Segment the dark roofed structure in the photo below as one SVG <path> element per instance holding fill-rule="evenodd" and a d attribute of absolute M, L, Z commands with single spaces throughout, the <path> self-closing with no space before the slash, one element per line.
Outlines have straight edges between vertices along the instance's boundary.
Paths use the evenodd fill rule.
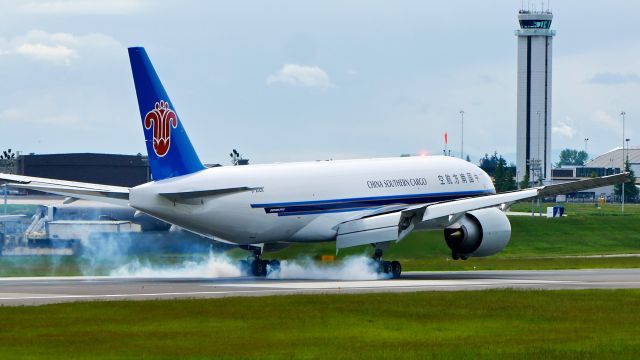
<path fill-rule="evenodd" d="M 68 153 L 66 154 L 32 154 L 19 156 L 17 161 L 16 168 L 18 174 L 28 176 L 111 185 L 118 186 L 132 187 L 150 181 L 148 162 L 146 156 L 136 155 L 103 154 L 91 153 Z"/>

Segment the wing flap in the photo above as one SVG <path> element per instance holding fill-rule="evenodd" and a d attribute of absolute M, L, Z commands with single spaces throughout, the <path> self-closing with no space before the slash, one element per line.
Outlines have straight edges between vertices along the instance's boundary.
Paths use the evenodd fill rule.
<path fill-rule="evenodd" d="M 398 211 L 395 212 L 363 218 L 343 223 L 338 227 L 336 242 L 336 246 L 337 250 L 344 248 L 374 243 L 393 241 L 398 241 L 400 218 L 402 213 Z"/>

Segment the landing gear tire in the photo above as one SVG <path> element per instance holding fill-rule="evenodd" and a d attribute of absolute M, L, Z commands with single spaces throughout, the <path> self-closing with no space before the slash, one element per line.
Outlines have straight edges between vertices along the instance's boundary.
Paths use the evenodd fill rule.
<path fill-rule="evenodd" d="M 460 258 L 461 257 L 457 254 L 459 253 L 453 252 L 452 253 L 452 259 L 455 260 L 459 260 Z"/>
<path fill-rule="evenodd" d="M 276 272 L 280 270 L 280 266 L 281 266 L 280 262 L 281 261 L 273 259 L 275 260 L 270 260 L 268 264 L 268 273 Z"/>
<path fill-rule="evenodd" d="M 399 278 L 402 272 L 402 267 L 400 262 L 396 261 L 392 261 L 391 264 L 391 274 L 393 279 Z"/>
<path fill-rule="evenodd" d="M 396 261 L 380 261 L 379 264 L 378 272 L 380 273 L 387 274 L 391 275 L 391 278 L 399 278 L 401 274 L 402 270 L 402 268 L 400 262 Z"/>
<path fill-rule="evenodd" d="M 267 267 L 268 261 L 259 259 L 255 259 L 251 264 L 251 271 L 254 276 L 260 276 L 258 277 L 266 276 L 267 274 Z"/>
<path fill-rule="evenodd" d="M 386 261 L 382 260 L 383 253 L 383 249 L 377 247 L 373 256 L 373 260 L 378 263 L 378 273 L 388 274 L 391 275 L 391 278 L 399 278 L 402 272 L 402 268 L 400 262 L 396 261 Z"/>
<path fill-rule="evenodd" d="M 242 260 L 239 262 L 239 266 L 242 272 L 253 276 L 262 277 L 266 276 L 270 273 L 280 270 L 280 261 L 275 259 L 271 260 L 265 260 L 259 259 L 252 259 Z"/>
<path fill-rule="evenodd" d="M 466 255 L 461 255 L 460 258 L 462 260 L 467 260 L 468 258 L 468 256 Z"/>
<path fill-rule="evenodd" d="M 380 273 L 384 273 L 387 274 L 391 272 L 391 262 L 387 261 L 380 261 L 379 270 Z"/>

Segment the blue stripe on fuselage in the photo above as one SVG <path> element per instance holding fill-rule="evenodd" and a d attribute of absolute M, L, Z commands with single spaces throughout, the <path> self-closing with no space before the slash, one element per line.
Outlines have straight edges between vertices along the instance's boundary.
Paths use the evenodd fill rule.
<path fill-rule="evenodd" d="M 251 208 L 264 208 L 265 212 L 271 214 L 278 214 L 278 216 L 301 215 L 308 215 L 326 213 L 344 212 L 375 209 L 383 206 L 397 204 L 407 204 L 430 203 L 456 199 L 466 197 L 493 193 L 492 191 L 484 190 L 477 190 L 475 191 L 451 192 L 420 194 L 394 195 L 389 196 L 367 197 L 324 200 L 294 202 L 251 204 Z"/>

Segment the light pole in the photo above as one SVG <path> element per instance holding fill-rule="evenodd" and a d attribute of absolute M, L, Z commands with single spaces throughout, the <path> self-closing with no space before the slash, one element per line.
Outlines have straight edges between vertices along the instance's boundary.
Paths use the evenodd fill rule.
<path fill-rule="evenodd" d="M 629 161 L 629 148 L 630 150 L 629 144 L 630 140 L 628 137 L 626 140 L 626 156 L 625 171 L 626 169 L 626 163 L 630 162 Z"/>
<path fill-rule="evenodd" d="M 545 162 L 546 160 L 547 159 L 542 159 L 540 145 L 541 132 L 540 119 L 541 111 L 536 111 L 538 123 L 537 121 L 538 126 L 537 137 L 537 144 L 536 157 L 539 162 L 540 160 L 540 166 L 544 160 Z M 542 178 L 543 180 L 542 171 L 542 165 L 538 170 L 538 179 L 541 186 L 542 183 Z"/>
<path fill-rule="evenodd" d="M 622 165 L 621 172 L 624 173 L 625 169 L 625 117 L 626 113 L 625 111 L 621 111 L 620 115 L 622 116 L 622 141 L 623 139 L 622 146 L 623 144 L 622 151 Z M 623 182 L 621 186 L 621 213 L 624 214 L 625 189 L 625 183 Z"/>
<path fill-rule="evenodd" d="M 460 110 L 459 112 L 461 115 L 461 159 L 464 159 L 464 110 Z"/>
<path fill-rule="evenodd" d="M 585 141 L 585 145 L 584 149 L 586 150 L 584 150 L 587 155 L 587 160 L 588 158 L 588 144 L 589 138 L 585 138 L 584 141 Z"/>

